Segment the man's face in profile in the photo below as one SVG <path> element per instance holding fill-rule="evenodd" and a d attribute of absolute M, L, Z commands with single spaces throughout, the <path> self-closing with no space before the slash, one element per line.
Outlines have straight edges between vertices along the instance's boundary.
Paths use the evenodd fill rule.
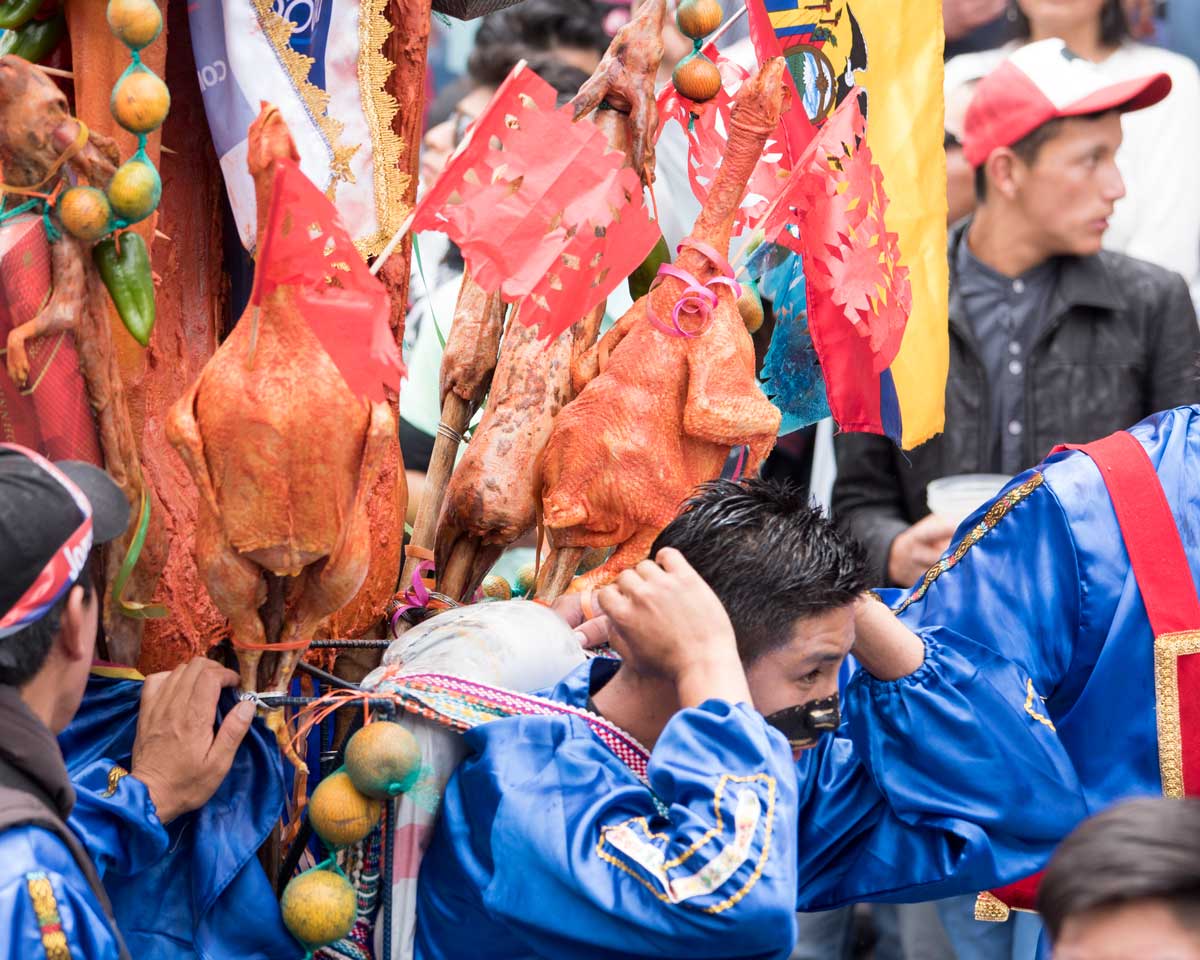
<path fill-rule="evenodd" d="M 1170 904 L 1158 900 L 1144 900 L 1116 906 L 1109 906 L 1070 916 L 1065 921 L 1052 953 L 1053 960 L 1180 960 L 1200 960 L 1200 931 L 1184 925 Z"/>
<path fill-rule="evenodd" d="M 755 709 L 765 717 L 786 709 L 830 697 L 838 693 L 839 668 L 854 643 L 854 609 L 852 604 L 794 622 L 790 642 L 765 653 L 747 665 L 745 671 Z"/>

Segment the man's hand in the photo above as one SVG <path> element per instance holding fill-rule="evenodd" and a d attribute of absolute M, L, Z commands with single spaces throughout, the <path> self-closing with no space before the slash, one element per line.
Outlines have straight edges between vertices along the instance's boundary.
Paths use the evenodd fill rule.
<path fill-rule="evenodd" d="M 891 681 L 909 675 L 924 663 L 924 642 L 908 629 L 885 605 L 869 595 L 858 598 L 855 605 L 855 625 L 856 637 L 852 652 L 862 668 L 879 680 Z"/>
<path fill-rule="evenodd" d="M 738 654 L 733 628 L 718 598 L 677 550 L 669 548 L 660 551 L 655 562 L 645 561 L 621 574 L 616 582 L 598 593 L 598 604 L 612 622 L 611 641 L 626 662 L 641 674 L 666 679 L 675 685 L 681 707 L 694 706 L 712 697 L 735 702 L 750 702 L 750 695 Z"/>
<path fill-rule="evenodd" d="M 937 514 L 930 514 L 898 535 L 891 544 L 888 559 L 888 576 L 895 585 L 908 588 L 914 585 L 933 564 L 937 562 L 950 543 L 954 532 L 954 527 L 943 517 Z"/>
<path fill-rule="evenodd" d="M 606 615 L 593 613 L 590 617 L 583 607 L 584 593 L 569 593 L 563 595 L 553 603 L 552 608 L 570 627 L 574 628 L 576 637 L 583 649 L 588 650 L 597 649 L 610 644 L 612 631 L 611 621 Z"/>
<path fill-rule="evenodd" d="M 991 22 L 1004 14 L 1007 0 L 943 0 L 943 16 L 945 37 L 947 41 L 957 40 L 978 27 Z"/>
<path fill-rule="evenodd" d="M 131 773 L 146 785 L 160 821 L 165 824 L 179 815 L 200 808 L 215 792 L 230 769 L 237 750 L 253 721 L 255 709 L 251 702 L 238 703 L 214 734 L 217 701 L 223 688 L 237 686 L 239 675 L 206 658 L 197 658 L 168 673 L 151 674 L 145 680 L 132 756 Z"/>

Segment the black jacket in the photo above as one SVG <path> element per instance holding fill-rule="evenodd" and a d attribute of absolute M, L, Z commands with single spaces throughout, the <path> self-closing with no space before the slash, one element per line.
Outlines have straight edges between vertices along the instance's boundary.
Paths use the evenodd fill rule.
<path fill-rule="evenodd" d="M 1131 425 L 1160 410 L 1200 401 L 1200 329 L 1186 284 L 1179 275 L 1143 261 L 1108 251 L 1089 257 L 1062 257 L 1056 288 L 1050 297 L 1050 318 L 1028 357 L 1025 382 L 1024 457 L 1027 467 L 1037 464 L 1055 444 L 1089 442 Z M 876 583 L 887 583 L 887 556 L 894 536 L 927 514 L 926 487 L 934 479 L 953 474 L 991 472 L 990 393 L 980 355 L 960 298 L 956 296 L 955 270 L 957 245 L 965 240 L 966 224 L 959 224 L 950 234 L 949 363 L 943 433 L 906 454 L 885 438 L 866 434 L 842 434 L 835 439 L 838 474 L 833 494 L 833 515 L 867 547 Z"/>

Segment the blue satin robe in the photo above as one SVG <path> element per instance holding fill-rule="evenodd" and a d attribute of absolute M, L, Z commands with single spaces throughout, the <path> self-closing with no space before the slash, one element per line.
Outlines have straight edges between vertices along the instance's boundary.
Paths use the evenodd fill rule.
<path fill-rule="evenodd" d="M 920 634 L 941 633 L 946 644 L 986 648 L 1019 665 L 1032 679 L 1028 710 L 1053 725 L 1077 773 L 1089 814 L 1130 796 L 1162 794 L 1155 691 L 1154 640 L 1107 490 L 1093 461 L 1082 453 L 1065 453 L 1014 479 L 1006 489 L 1012 492 L 1033 481 L 1033 489 L 926 589 L 918 588 L 893 598 L 904 623 Z M 1156 414 L 1131 429 L 1154 464 L 1188 556 L 1190 569 L 1179 573 L 1200 584 L 1200 406 L 1186 406 Z M 1023 814 L 1040 810 L 1053 800 L 1040 790 L 1014 790 L 1008 804 Z M 986 507 L 964 522 L 956 541 L 985 516 Z M 1059 835 L 1064 837 L 1080 818 L 1063 817 Z M 913 784 L 906 801 L 915 802 L 921 785 Z"/>
<path fill-rule="evenodd" d="M 746 706 L 711 700 L 670 719 L 651 754 L 647 788 L 577 717 L 526 716 L 483 724 L 465 735 L 471 752 L 448 782 L 438 825 L 421 865 L 415 953 L 418 960 L 549 958 L 556 960 L 632 960 L 636 958 L 787 958 L 793 944 L 796 873 L 796 772 L 786 739 Z M 578 667 L 549 693 L 554 700 L 585 708 L 592 675 L 607 676 L 618 666 L 613 661 L 595 660 Z M 741 845 L 734 825 L 740 812 L 757 814 L 742 830 Z M 703 868 L 721 864 L 723 850 L 730 862 L 706 883 Z M 669 813 L 661 817 L 650 789 Z"/>
<path fill-rule="evenodd" d="M 926 638 L 926 662 L 908 678 L 884 683 L 860 673 L 847 688 L 847 730 L 863 744 L 863 763 L 850 738 L 829 735 L 794 762 L 779 738 L 750 708 L 713 702 L 673 717 L 651 755 L 651 787 L 671 809 L 669 819 L 656 819 L 651 794 L 578 720 L 532 717 L 485 724 L 466 735 L 473 752 L 450 780 L 434 839 L 421 867 L 416 944 L 419 960 L 456 960 L 477 955 L 481 943 L 494 958 L 745 957 L 787 956 L 794 909 L 821 909 L 864 899 L 923 900 L 1015 879 L 1044 862 L 1065 820 L 1078 820 L 1085 808 L 1069 760 L 1052 732 L 1021 709 L 1027 677 L 1013 664 L 978 647 L 969 658 L 934 635 Z M 781 786 L 768 866 L 751 894 L 712 917 L 696 909 L 712 903 L 664 903 L 636 863 L 613 865 L 596 856 L 601 829 L 636 815 L 651 818 L 666 857 L 712 823 L 713 793 L 726 773 L 746 776 L 764 770 Z M 599 659 L 576 669 L 549 696 L 579 708 L 615 665 Z M 1049 802 L 1036 809 L 1022 809 L 1008 801 L 1033 790 Z M 726 896 L 741 880 L 737 876 L 715 896 Z M 794 856 L 778 858 L 787 843 Z M 1023 757 L 1010 763 L 1010 749 Z"/>
<path fill-rule="evenodd" d="M 284 927 L 274 892 L 255 854 L 280 815 L 284 801 L 281 763 L 274 736 L 256 722 L 236 755 L 232 769 L 213 798 L 201 810 L 180 817 L 163 829 L 145 787 L 132 775 L 120 779 L 112 797 L 104 796 L 114 761 L 128 770 L 140 702 L 141 682 L 92 675 L 80 711 L 59 739 L 78 798 L 69 822 L 96 864 L 131 956 L 141 960 L 299 960 L 306 954 Z M 52 835 L 36 828 L 20 828 L 0 833 L 0 911 L 11 905 L 7 914 L 0 914 L 0 959 L 27 960 L 44 956 L 38 920 L 26 888 L 26 874 L 44 872 L 50 878 L 72 960 L 116 960 L 116 942 L 69 852 Z M 231 694 L 223 696 L 219 710 L 222 715 L 234 704 Z"/>
<path fill-rule="evenodd" d="M 52 834 L 38 827 L 19 827 L 0 832 L 0 932 L 0 959 L 27 960 L 49 956 L 43 944 L 43 927 L 56 917 L 66 938 L 70 960 L 117 960 L 117 942 L 109 923 L 69 850 Z M 135 873 L 160 859 L 168 847 L 168 834 L 158 820 L 146 788 L 132 776 L 120 779 L 111 797 L 101 797 L 108 789 L 113 762 L 100 758 L 77 770 L 71 779 L 77 790 L 77 803 L 68 822 L 88 850 L 107 889 L 122 876 Z M 31 882 L 41 879 L 50 881 L 54 901 L 44 899 L 37 906 L 31 894 Z"/>

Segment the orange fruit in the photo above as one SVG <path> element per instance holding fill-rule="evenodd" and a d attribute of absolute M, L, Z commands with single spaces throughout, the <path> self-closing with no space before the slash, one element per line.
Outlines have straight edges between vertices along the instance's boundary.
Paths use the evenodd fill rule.
<path fill-rule="evenodd" d="M 676 15 L 676 23 L 681 33 L 694 40 L 703 38 L 717 29 L 723 18 L 723 9 L 718 0 L 684 0 L 679 5 Z"/>
<path fill-rule="evenodd" d="M 324 870 L 310 870 L 289 881 L 283 893 L 280 904 L 283 920 L 289 931 L 307 947 L 323 946 L 337 941 L 348 935 L 355 923 L 357 908 L 355 891 L 346 878 L 335 872 Z"/>
<path fill-rule="evenodd" d="M 135 70 L 122 77 L 114 87 L 110 100 L 110 109 L 114 117 L 123 128 L 134 134 L 150 133 L 164 122 L 170 107 L 170 96 L 166 84 L 150 70 Z"/>
<path fill-rule="evenodd" d="M 99 239 L 109 232 L 109 224 L 112 217 L 112 211 L 108 200 L 101 190 L 88 186 L 75 186 L 66 190 L 60 197 L 57 204 L 57 213 L 65 229 L 78 239 L 91 242 Z"/>
<path fill-rule="evenodd" d="M 112 178 L 107 191 L 107 197 L 114 213 L 129 223 L 139 222 L 154 212 L 160 200 L 162 187 L 158 172 L 151 163 L 138 159 L 131 159 L 120 166 Z"/>
<path fill-rule="evenodd" d="M 333 847 L 343 847 L 357 842 L 366 837 L 380 820 L 381 808 L 379 801 L 363 795 L 354 785 L 346 771 L 340 770 L 323 779 L 313 793 L 308 806 L 309 819 L 314 829 L 326 844 Z"/>
<path fill-rule="evenodd" d="M 481 588 L 484 599 L 508 601 L 512 596 L 511 588 L 508 582 L 504 577 L 497 575 L 488 575 L 482 582 Z"/>
<path fill-rule="evenodd" d="M 161 31 L 163 20 L 158 5 L 152 0 L 110 0 L 106 13 L 107 19 L 111 30 L 125 45 L 135 50 L 139 50 L 154 41 Z"/>
<path fill-rule="evenodd" d="M 355 788 L 366 797 L 382 799 L 398 795 L 411 787 L 419 775 L 420 761 L 420 750 L 413 735 L 398 723 L 387 721 L 376 721 L 365 726 L 351 737 L 345 752 L 345 770 Z"/>
<path fill-rule="evenodd" d="M 756 333 L 761 327 L 764 321 L 764 310 L 762 302 L 757 290 L 753 284 L 748 283 L 741 285 L 742 292 L 737 302 L 737 306 L 747 330 L 751 334 Z"/>
<path fill-rule="evenodd" d="M 684 58 L 676 67 L 672 76 L 673 83 L 679 93 L 687 99 L 698 103 L 712 99 L 721 89 L 721 75 L 715 64 L 702 55 L 693 54 Z"/>

